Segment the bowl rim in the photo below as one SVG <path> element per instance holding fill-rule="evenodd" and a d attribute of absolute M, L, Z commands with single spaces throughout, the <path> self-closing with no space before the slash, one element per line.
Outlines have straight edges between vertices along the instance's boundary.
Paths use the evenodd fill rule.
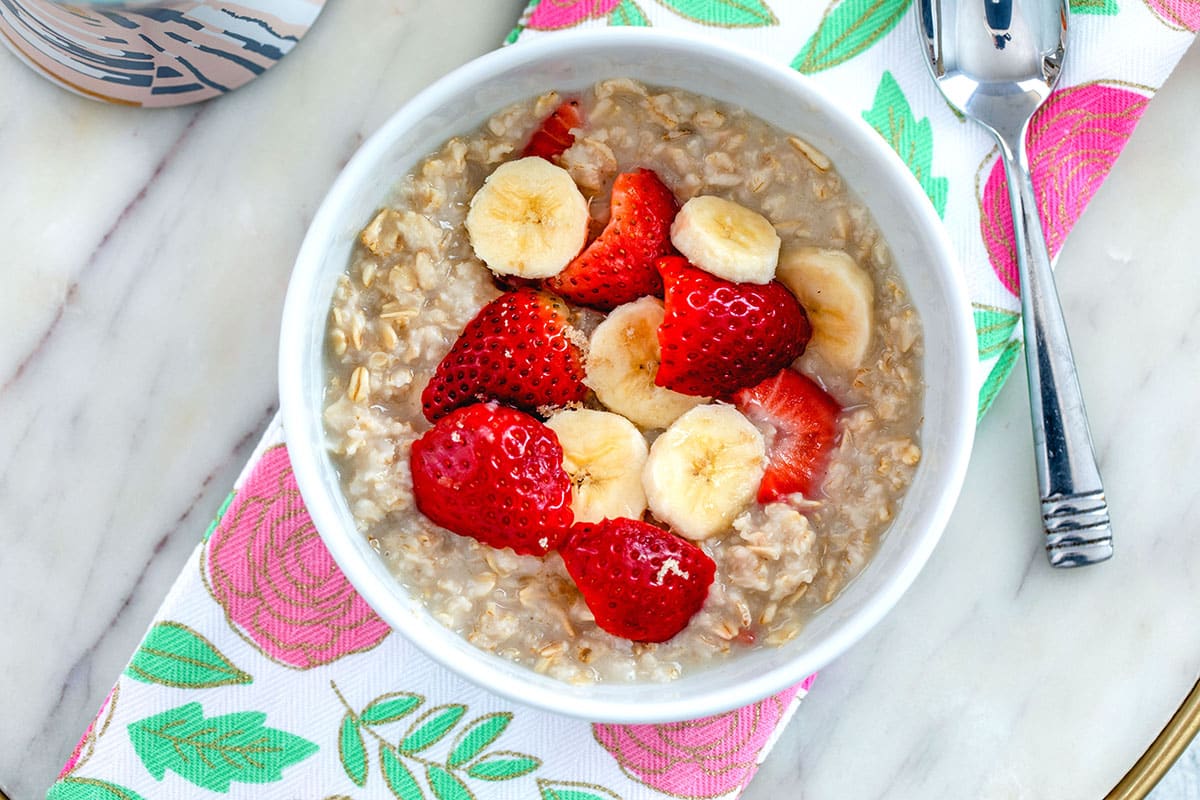
<path fill-rule="evenodd" d="M 594 722 L 649 723 L 693 719 L 743 706 L 790 687 L 846 651 L 890 611 L 924 566 L 945 529 L 964 483 L 976 422 L 971 342 L 974 336 L 967 285 L 943 223 L 907 166 L 864 120 L 845 109 L 807 77 L 745 49 L 673 32 L 631 28 L 605 29 L 563 32 L 489 52 L 442 76 L 401 105 L 356 151 L 325 195 L 301 243 L 287 290 L 281 325 L 278 372 L 281 417 L 290 458 L 302 498 L 324 544 L 354 588 L 391 628 L 431 659 L 458 676 L 512 702 Z M 799 96 L 852 131 L 854 150 L 872 150 L 892 175 L 886 184 L 921 221 L 942 285 L 953 306 L 959 309 L 956 339 L 966 343 L 949 367 L 963 375 L 960 391 L 946 398 L 958 421 L 941 470 L 946 477 L 923 531 L 917 533 L 910 555 L 852 615 L 800 657 L 723 690 L 645 703 L 614 703 L 613 699 L 571 696 L 571 684 L 540 685 L 496 667 L 485 657 L 462 663 L 455 648 L 408 634 L 395 588 L 373 579 L 352 539 L 358 531 L 344 529 L 319 471 L 325 443 L 305 436 L 287 437 L 287 431 L 305 431 L 312 422 L 304 400 L 304 343 L 311 318 L 311 288 L 320 275 L 326 243 L 337 228 L 342 207 L 354 188 L 369 179 L 370 169 L 394 139 L 438 106 L 444 96 L 485 81 L 492 73 L 569 54 L 582 47 L 624 49 L 632 45 L 711 57 L 790 82 Z M 446 628 L 447 637 L 462 638 Z M 480 656 L 500 657 L 478 650 Z"/>

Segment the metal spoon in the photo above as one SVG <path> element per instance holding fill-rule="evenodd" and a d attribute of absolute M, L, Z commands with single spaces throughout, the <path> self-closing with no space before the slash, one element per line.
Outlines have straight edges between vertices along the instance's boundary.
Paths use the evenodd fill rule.
<path fill-rule="evenodd" d="M 918 24 L 930 70 L 943 95 L 954 108 L 987 128 L 996 137 L 1008 180 L 1020 285 L 1034 440 L 1047 554 L 1052 567 L 1074 567 L 1108 560 L 1113 551 L 1108 507 L 1094 452 L 1075 365 L 1053 277 L 1048 249 L 1039 218 L 1026 149 L 1026 136 L 1029 120 L 1057 83 L 1066 49 L 1069 14 L 1066 0 L 917 0 Z"/>

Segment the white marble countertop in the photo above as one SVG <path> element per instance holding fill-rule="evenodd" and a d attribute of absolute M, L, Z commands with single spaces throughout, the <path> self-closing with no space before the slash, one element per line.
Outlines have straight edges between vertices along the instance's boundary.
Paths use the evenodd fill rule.
<path fill-rule="evenodd" d="M 311 33 L 280 67 L 221 101 L 168 111 L 131 112 L 66 95 L 0 52 L 0 318 L 0 582 L 6 593 L 0 624 L 0 784 L 17 800 L 41 796 L 107 690 L 276 406 L 276 336 L 284 287 L 305 226 L 341 164 L 398 104 L 432 79 L 497 44 L 517 15 L 523 0 L 379 0 L 368 14 L 361 3 L 331 3 Z M 1015 376 L 982 426 L 966 489 L 945 538 L 915 585 L 884 624 L 828 669 L 747 793 L 746 798 L 1100 798 L 1116 783 L 1170 717 L 1200 671 L 1200 597 L 1194 574 L 1200 561 L 1200 429 L 1190 414 L 1200 390 L 1200 224 L 1200 141 L 1194 130 L 1200 101 L 1200 49 L 1194 48 L 1149 110 L 1119 163 L 1066 246 L 1058 271 L 1114 516 L 1119 554 L 1107 565 L 1073 572 L 1051 571 L 1041 551 L 1023 376 Z M 1177 778 L 1156 800 L 1183 797 L 1195 773 Z M 444 36 L 447 18 L 475 19 Z"/>

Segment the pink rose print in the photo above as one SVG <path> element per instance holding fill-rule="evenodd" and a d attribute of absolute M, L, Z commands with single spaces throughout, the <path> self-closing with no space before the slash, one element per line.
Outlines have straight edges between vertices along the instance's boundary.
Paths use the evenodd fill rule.
<path fill-rule="evenodd" d="M 77 768 L 88 761 L 95 749 L 97 739 L 106 732 L 114 712 L 119 692 L 119 684 L 113 686 L 78 742 L 58 775 L 58 779 L 65 777 Z"/>
<path fill-rule="evenodd" d="M 373 647 L 391 631 L 349 584 L 319 537 L 301 499 L 285 447 L 279 446 L 265 452 L 206 544 L 207 585 L 214 599 L 224 608 L 231 627 L 272 660 L 305 670 Z"/>
<path fill-rule="evenodd" d="M 1052 95 L 1031 122 L 1028 142 L 1032 174 L 1039 210 L 1052 256 L 1057 254 L 1070 230 L 1108 173 L 1149 101 L 1148 90 L 1091 83 L 1059 90 Z M 980 200 L 981 231 L 994 272 L 1005 287 L 1015 295 L 1020 293 L 1012 234 L 1012 217 L 1003 165 L 997 157 L 992 163 Z"/>
<path fill-rule="evenodd" d="M 595 19 L 603 17 L 619 4 L 620 0 L 541 0 L 530 15 L 527 27 L 536 30 L 552 30 L 572 27 L 590 19 Z"/>
<path fill-rule="evenodd" d="M 1173 29 L 1194 32 L 1200 29 L 1200 0 L 1146 0 L 1146 4 L 1159 18 L 1162 22 Z"/>
<path fill-rule="evenodd" d="M 613 755 L 625 774 L 632 779 L 659 791 L 681 798 L 716 798 L 744 787 L 755 773 L 760 752 L 778 725 L 796 693 L 811 684 L 811 676 L 804 683 L 754 704 L 722 714 L 698 720 L 656 725 L 624 725 L 594 724 L 593 731 L 596 741 Z"/>

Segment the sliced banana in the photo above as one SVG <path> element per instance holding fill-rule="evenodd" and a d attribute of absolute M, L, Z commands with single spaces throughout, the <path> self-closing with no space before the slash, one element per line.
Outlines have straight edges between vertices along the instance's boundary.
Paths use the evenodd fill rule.
<path fill-rule="evenodd" d="M 755 498 L 765 470 L 766 450 L 763 436 L 755 426 L 734 407 L 726 405 L 705 405 L 685 413 L 653 442 L 643 474 L 643 484 L 650 510 L 658 519 L 669 524 L 677 533 L 691 540 L 702 540 L 727 530 L 736 516 Z"/>
<path fill-rule="evenodd" d="M 663 303 L 656 298 L 648 296 L 617 307 L 596 327 L 590 339 L 586 364 L 586 382 L 605 406 L 646 429 L 664 429 L 682 414 L 700 404 L 708 402 L 708 398 L 688 396 L 656 385 L 654 381 L 660 361 L 660 348 L 657 331 L 664 318 Z"/>
<path fill-rule="evenodd" d="M 874 286 L 870 275 L 859 266 L 851 256 L 841 250 L 805 246 L 789 248 L 782 253 L 776 276 L 797 298 L 807 313 L 813 332 L 808 347 L 818 352 L 831 366 L 849 371 L 859 368 L 871 343 L 873 326 Z"/>
<path fill-rule="evenodd" d="M 560 411 L 547 420 L 546 425 L 554 431 L 564 451 L 564 468 L 572 481 L 572 508 L 576 522 L 594 522 L 618 518 L 639 519 L 648 505 L 642 484 L 642 471 L 648 455 L 648 447 L 644 436 L 629 420 L 617 414 L 595 410 L 581 409 Z"/>
<path fill-rule="evenodd" d="M 465 224 L 475 253 L 493 272 L 533 279 L 550 277 L 561 271 L 581 250 L 586 242 L 589 220 L 587 202 L 566 170 L 538 157 L 528 157 L 499 165 L 472 198 Z"/>
<path fill-rule="evenodd" d="M 672 244 L 697 267 L 726 280 L 744 283 L 766 284 L 775 277 L 781 242 L 772 224 L 763 216 L 734 202 L 713 196 L 697 196 L 685 203 L 673 221 L 670 235 Z"/>

